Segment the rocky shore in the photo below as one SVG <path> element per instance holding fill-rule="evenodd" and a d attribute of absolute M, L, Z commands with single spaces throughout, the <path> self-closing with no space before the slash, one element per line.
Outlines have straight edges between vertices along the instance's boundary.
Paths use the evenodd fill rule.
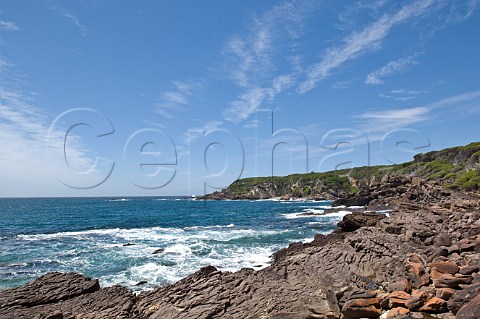
<path fill-rule="evenodd" d="M 366 204 L 365 211 L 347 215 L 339 224 L 339 229 L 329 235 L 317 235 L 312 243 L 294 243 L 274 254 L 271 265 L 263 270 L 243 269 L 235 273 L 218 271 L 215 267 L 206 267 L 176 283 L 135 295 L 126 288 L 117 286 L 101 288 L 98 281 L 78 274 L 50 273 L 22 287 L 0 291 L 0 318 L 72 319 L 87 318 L 142 318 L 159 319 L 182 318 L 267 318 L 275 319 L 340 318 L 346 319 L 367 318 L 448 318 L 468 319 L 480 318 L 480 198 L 478 194 L 445 189 L 437 183 L 410 177 L 392 178 L 337 201 L 338 205 Z M 388 209 L 388 215 L 371 212 Z"/>

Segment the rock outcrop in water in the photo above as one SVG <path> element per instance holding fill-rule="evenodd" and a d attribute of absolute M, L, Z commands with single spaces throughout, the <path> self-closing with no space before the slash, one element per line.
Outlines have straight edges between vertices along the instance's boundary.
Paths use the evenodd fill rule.
<path fill-rule="evenodd" d="M 434 182 L 429 182 L 416 178 L 394 178 L 375 185 L 362 194 L 369 197 L 367 210 L 390 209 L 388 217 L 371 213 L 347 215 L 339 225 L 339 229 L 329 235 L 317 235 L 312 243 L 294 243 L 274 254 L 272 264 L 263 270 L 243 269 L 235 273 L 218 271 L 215 267 L 206 267 L 174 284 L 164 286 L 136 296 L 126 289 L 119 286 L 100 288 L 97 281 L 77 274 L 48 274 L 25 286 L 0 292 L 0 318 L 140 318 L 159 319 L 182 318 L 273 318 L 279 319 L 334 318 L 352 319 L 361 318 L 448 318 L 468 319 L 480 318 L 480 198 L 478 194 L 444 189 Z"/>

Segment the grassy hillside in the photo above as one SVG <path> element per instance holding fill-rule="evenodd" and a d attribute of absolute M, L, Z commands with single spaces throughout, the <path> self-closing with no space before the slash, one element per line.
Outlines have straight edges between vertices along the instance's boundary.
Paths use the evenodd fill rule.
<path fill-rule="evenodd" d="M 244 178 L 234 182 L 225 191 L 231 194 L 242 196 L 264 197 L 279 196 L 302 197 L 336 197 L 357 192 L 361 188 L 365 187 L 373 183 L 380 182 L 383 178 L 393 175 L 410 175 L 441 182 L 445 187 L 475 191 L 480 191 L 480 141 L 465 146 L 455 147 L 416 155 L 412 161 L 397 165 L 361 167 L 321 173 L 313 172 L 305 174 L 295 174 L 284 176 Z"/>

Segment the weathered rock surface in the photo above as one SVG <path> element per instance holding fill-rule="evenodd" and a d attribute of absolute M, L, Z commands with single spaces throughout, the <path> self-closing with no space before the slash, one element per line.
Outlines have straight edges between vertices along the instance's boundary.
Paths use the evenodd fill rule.
<path fill-rule="evenodd" d="M 130 311 L 135 299 L 132 293 L 125 287 L 116 286 L 100 289 L 98 281 L 73 273 L 49 273 L 22 287 L 0 291 L 0 318 L 24 318 L 47 319 L 62 318 L 66 319 L 81 318 L 89 319 L 98 318 L 114 318 L 119 319 L 130 318 Z"/>
<path fill-rule="evenodd" d="M 347 215 L 340 225 L 340 229 L 329 235 L 317 235 L 312 243 L 294 243 L 274 254 L 272 264 L 263 270 L 246 269 L 233 273 L 220 271 L 213 267 L 206 267 L 174 284 L 164 286 L 135 296 L 126 289 L 118 286 L 100 289 L 97 281 L 74 274 L 48 274 L 25 286 L 0 292 L 0 318 L 135 318 L 139 319 L 202 318 L 333 318 L 377 318 L 382 313 L 391 318 L 422 318 L 424 312 L 431 318 L 449 318 L 456 314 L 458 318 L 478 318 L 480 283 L 480 199 L 478 195 L 445 190 L 438 185 L 413 178 L 386 181 L 371 188 L 372 199 L 367 209 L 388 206 L 391 211 L 388 217 L 368 213 Z"/>

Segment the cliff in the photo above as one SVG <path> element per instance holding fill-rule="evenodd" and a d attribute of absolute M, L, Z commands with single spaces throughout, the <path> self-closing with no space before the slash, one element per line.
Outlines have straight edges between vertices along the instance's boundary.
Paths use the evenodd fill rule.
<path fill-rule="evenodd" d="M 354 194 L 372 185 L 383 181 L 393 176 L 414 176 L 430 181 L 436 181 L 446 188 L 473 191 L 480 190 L 480 141 L 469 145 L 450 148 L 416 155 L 412 161 L 397 165 L 362 167 L 320 173 L 314 172 L 303 174 L 294 174 L 286 176 L 256 177 L 239 179 L 230 185 L 227 189 L 200 197 L 200 199 L 263 199 L 275 197 L 280 197 L 284 199 L 296 198 L 319 199 L 337 199 Z"/>

